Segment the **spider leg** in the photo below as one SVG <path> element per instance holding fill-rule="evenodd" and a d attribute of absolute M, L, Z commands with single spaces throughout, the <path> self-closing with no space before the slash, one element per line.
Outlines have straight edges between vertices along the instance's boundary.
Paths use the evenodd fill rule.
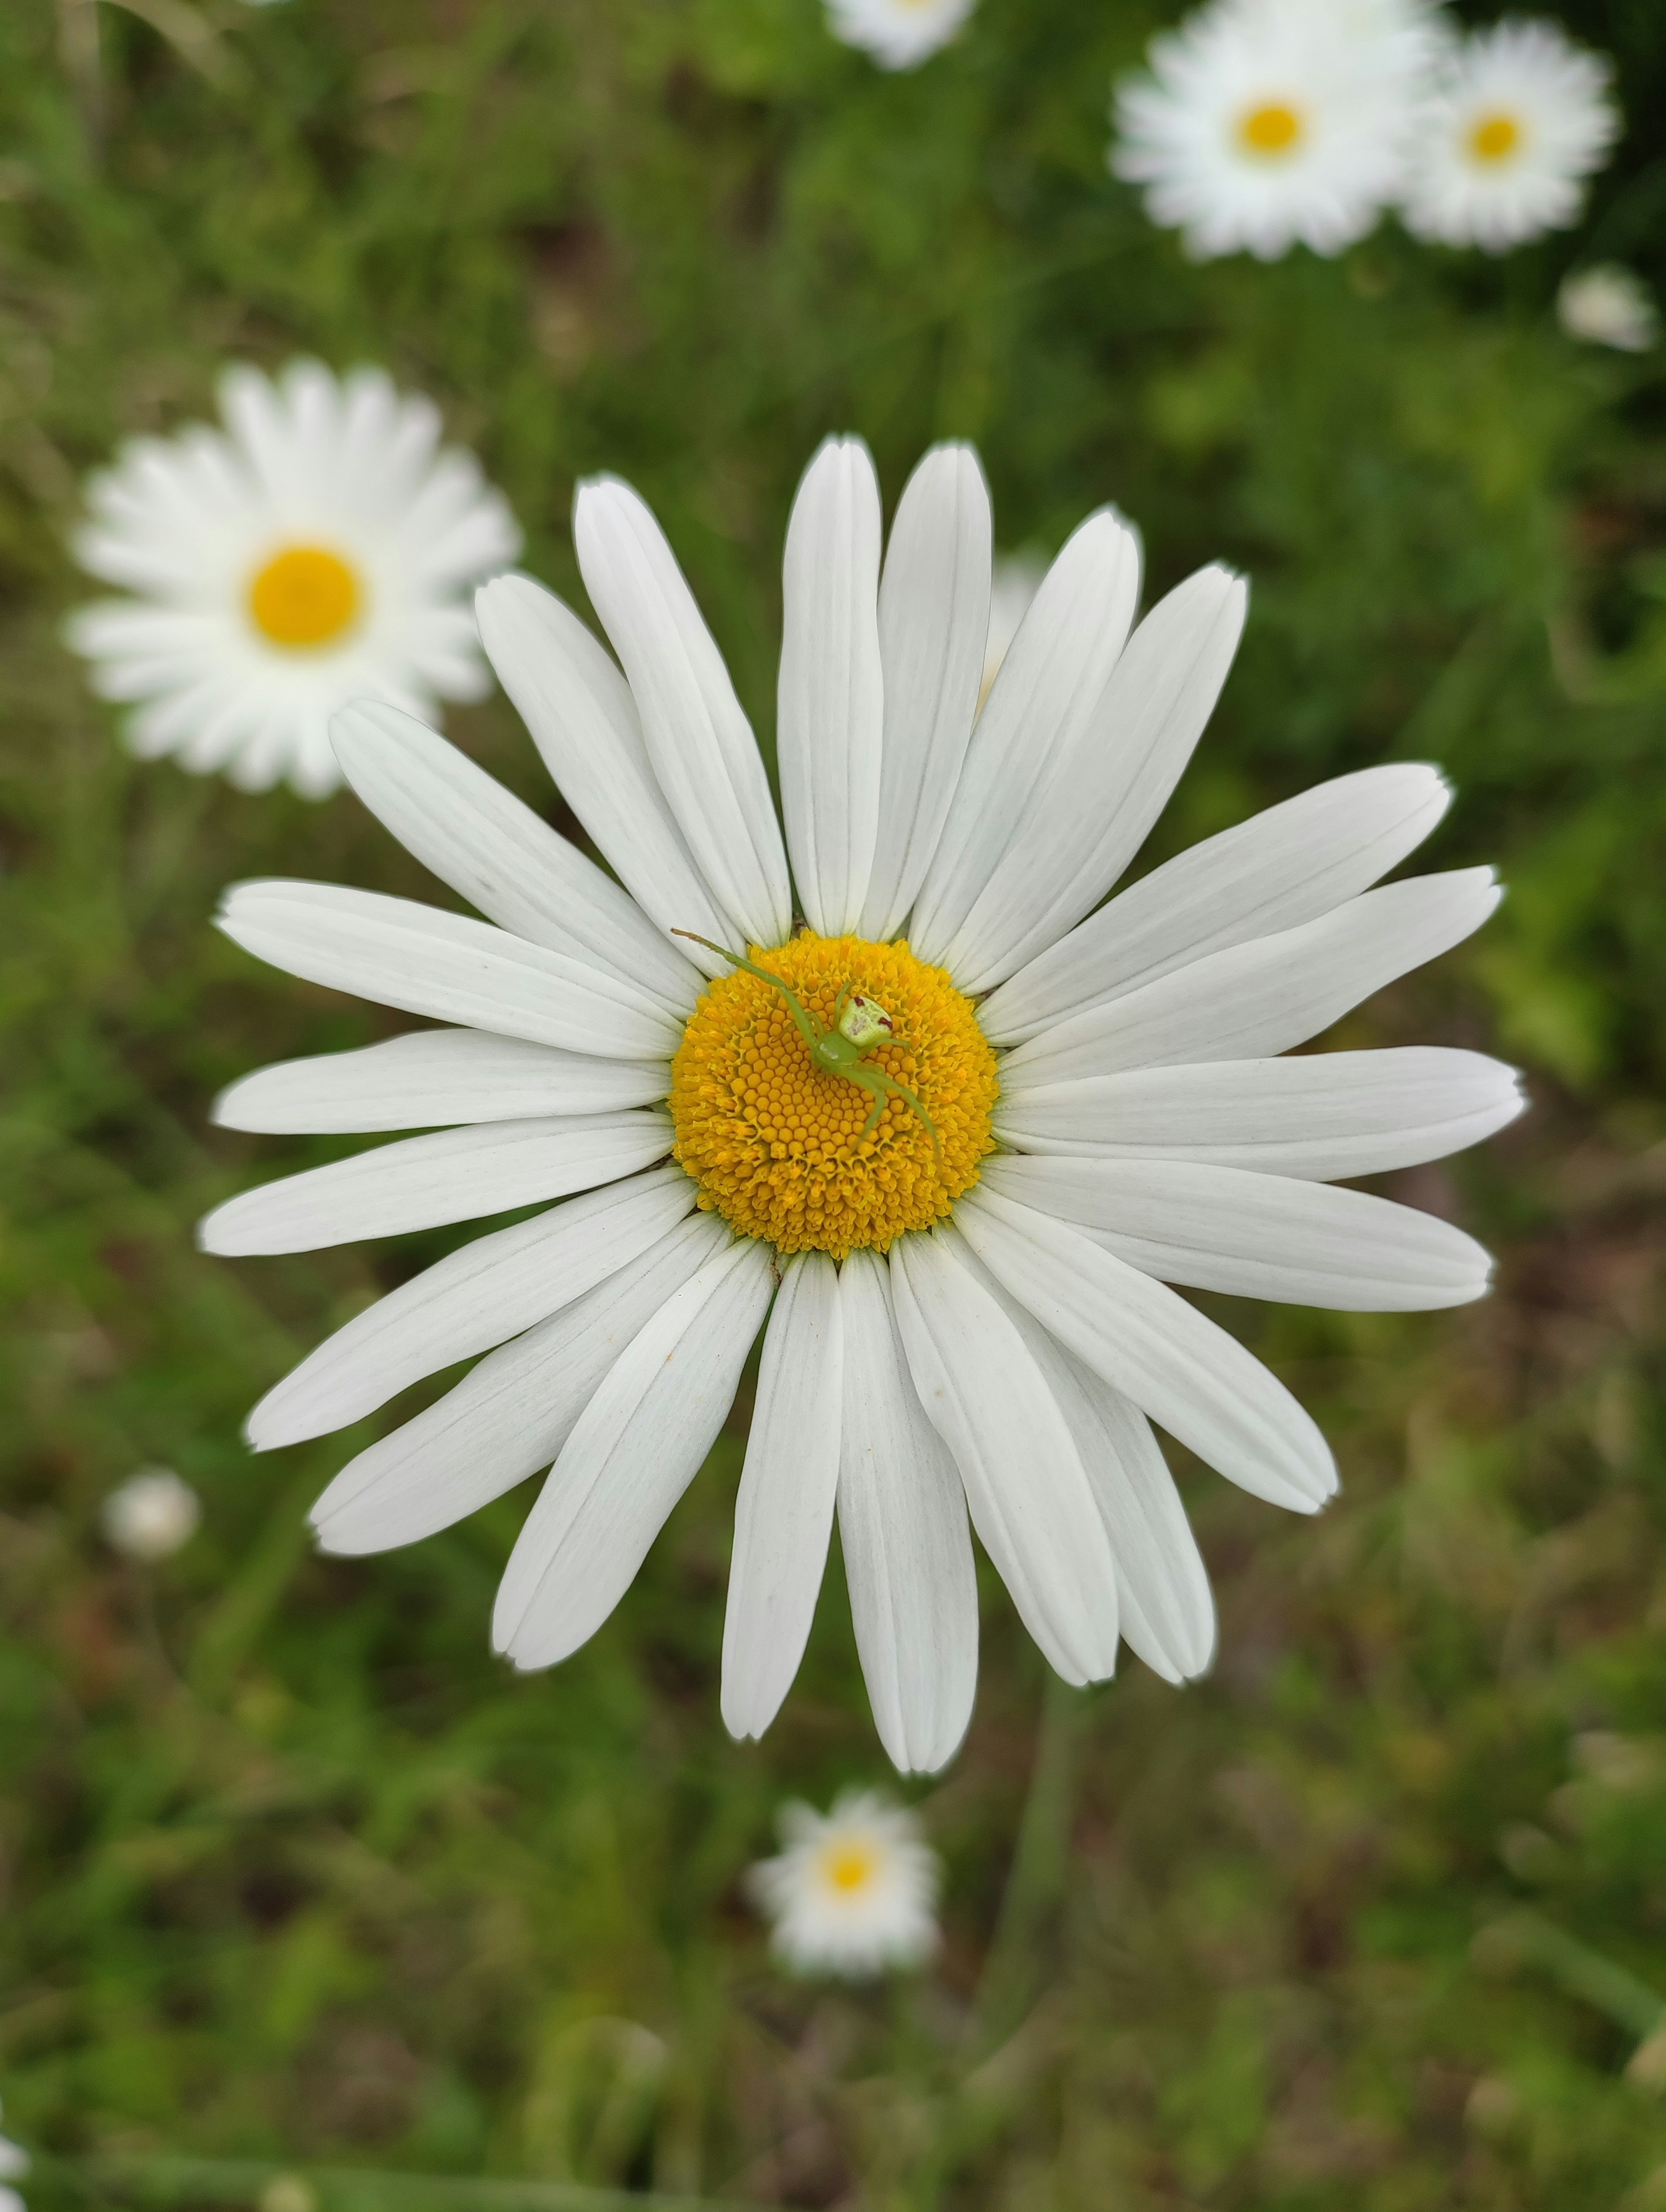
<path fill-rule="evenodd" d="M 879 1067 L 865 1067 L 849 1078 L 876 1092 L 876 1105 L 870 1115 L 867 1130 L 875 1126 L 886 1098 L 891 1096 L 900 1097 L 927 1131 L 930 1138 L 939 1175 L 945 1174 L 945 1166 L 939 1138 L 934 1124 L 918 1097 L 909 1088 Z"/>
<path fill-rule="evenodd" d="M 670 933 L 697 942 L 730 961 L 738 969 L 742 969 L 774 988 L 786 999 L 793 1021 L 812 1049 L 821 1042 L 824 1033 L 816 1027 L 814 1021 L 790 986 L 781 977 L 721 945 L 686 930 L 673 929 Z"/>

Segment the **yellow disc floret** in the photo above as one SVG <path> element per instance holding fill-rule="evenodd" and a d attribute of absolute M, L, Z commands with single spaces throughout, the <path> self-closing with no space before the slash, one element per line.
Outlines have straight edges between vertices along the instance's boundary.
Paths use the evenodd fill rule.
<path fill-rule="evenodd" d="M 284 549 L 265 562 L 249 581 L 247 606 L 254 626 L 270 643 L 291 650 L 312 650 L 337 641 L 355 624 L 360 611 L 362 594 L 358 576 L 346 561 L 325 547 L 298 545 Z"/>
<path fill-rule="evenodd" d="M 806 931 L 773 951 L 751 948 L 751 961 L 786 981 L 818 1028 L 831 1030 L 855 994 L 872 1000 L 890 1020 L 890 1033 L 868 1053 L 868 1063 L 913 1093 L 929 1118 L 929 1128 L 899 1095 L 886 1097 L 869 1134 L 862 1133 L 880 1100 L 854 1081 L 816 1066 L 786 997 L 757 976 L 740 970 L 713 981 L 699 1001 L 672 1064 L 670 1103 L 676 1135 L 673 1155 L 700 1187 L 699 1206 L 721 1212 L 739 1233 L 765 1240 L 786 1253 L 819 1249 L 841 1260 L 855 1248 L 886 1249 L 904 1231 L 929 1229 L 977 1179 L 980 1161 L 994 1149 L 989 1121 L 998 1091 L 995 1057 L 966 998 L 943 971 L 916 958 L 904 944 L 880 945 L 854 937 L 824 939 Z"/>

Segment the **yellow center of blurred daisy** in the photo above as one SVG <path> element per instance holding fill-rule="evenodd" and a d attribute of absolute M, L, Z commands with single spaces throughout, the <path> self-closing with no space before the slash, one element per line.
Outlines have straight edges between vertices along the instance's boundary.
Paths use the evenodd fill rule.
<path fill-rule="evenodd" d="M 1521 126 L 1512 117 L 1500 112 L 1484 117 L 1473 126 L 1469 140 L 1470 150 L 1475 159 L 1485 163 L 1495 163 L 1505 160 L 1517 149 L 1522 137 Z"/>
<path fill-rule="evenodd" d="M 361 608 L 361 586 L 354 569 L 336 553 L 319 546 L 294 546 L 281 551 L 258 571 L 248 587 L 248 608 L 255 626 L 270 643 L 292 650 L 313 649 L 337 641 L 354 624 Z"/>
<path fill-rule="evenodd" d="M 1239 122 L 1239 137 L 1244 149 L 1261 157 L 1277 158 L 1292 152 L 1303 136 L 1303 124 L 1295 109 L 1280 101 L 1268 101 L 1248 112 Z"/>
<path fill-rule="evenodd" d="M 853 937 L 824 939 L 806 931 L 774 951 L 751 948 L 751 958 L 789 985 L 820 1029 L 832 1029 L 842 991 L 866 994 L 890 1015 L 894 1034 L 866 1056 L 870 1064 L 914 1091 L 937 1130 L 941 1171 L 928 1130 L 899 1097 L 888 1097 L 874 1129 L 862 1135 L 875 1097 L 853 1080 L 817 1066 L 784 997 L 757 976 L 738 970 L 708 984 L 672 1062 L 670 1104 L 675 1131 L 674 1156 L 700 1187 L 699 1207 L 720 1212 L 736 1231 L 790 1252 L 817 1249 L 841 1259 L 858 1247 L 885 1250 L 903 1231 L 930 1228 L 977 1179 L 980 1160 L 994 1149 L 989 1118 L 998 1094 L 995 1058 L 966 997 L 903 944 L 879 945 Z"/>
<path fill-rule="evenodd" d="M 854 1842 L 842 1842 L 830 1846 L 824 1856 L 824 1871 L 830 1887 L 848 1895 L 869 1884 L 878 1869 L 878 1856 L 870 1845 Z"/>

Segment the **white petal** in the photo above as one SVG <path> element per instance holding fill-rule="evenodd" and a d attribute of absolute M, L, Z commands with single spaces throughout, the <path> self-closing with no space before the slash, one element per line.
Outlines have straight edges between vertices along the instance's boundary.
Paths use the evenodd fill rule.
<path fill-rule="evenodd" d="M 216 1101 L 211 1118 L 222 1127 L 264 1133 L 362 1133 L 441 1127 L 562 1114 L 593 1114 L 657 1103 L 669 1093 L 669 1067 L 664 1062 L 608 1060 L 468 1029 L 439 1029 L 401 1036 L 365 1048 L 299 1059 L 258 1070 L 232 1084 Z"/>
<path fill-rule="evenodd" d="M 619 1180 L 666 1156 L 674 1139 L 668 1115 L 632 1110 L 617 1114 L 551 1117 L 449 1129 L 386 1145 L 373 1152 L 274 1182 L 227 1200 L 198 1224 L 201 1249 L 225 1256 L 304 1251 L 480 1218 Z"/>
<path fill-rule="evenodd" d="M 879 594 L 879 635 L 884 675 L 884 749 L 878 841 L 859 933 L 872 941 L 890 941 L 903 926 L 936 850 L 970 740 L 981 686 L 991 600 L 992 521 L 988 489 L 976 453 L 969 445 L 944 445 L 929 450 L 908 482 L 893 520 Z"/>
<path fill-rule="evenodd" d="M 629 679 L 654 776 L 704 879 L 751 942 L 774 947 L 791 933 L 791 902 L 786 858 L 763 761 L 720 655 L 663 533 L 640 495 L 617 479 L 602 478 L 581 485 L 575 509 L 574 540 L 587 589 Z"/>
<path fill-rule="evenodd" d="M 1101 900 L 1141 845 L 1189 759 L 1229 672 L 1243 627 L 1248 592 L 1241 579 L 1216 566 L 1194 574 L 1154 608 L 1129 640 L 1091 712 L 1061 743 L 1008 829 L 1006 847 L 946 949 L 945 958 L 963 991 L 985 992 L 1062 936 Z"/>
<path fill-rule="evenodd" d="M 1418 1164 L 1478 1143 L 1518 1116 L 1526 1104 L 1516 1071 L 1482 1054 L 1441 1048 L 1404 1048 L 1138 1069 L 1119 1075 L 1027 1089 L 1020 1100 L 1000 1098 L 994 1121 L 1001 1141 L 1028 1152 L 1129 1158 L 1195 1160 L 1315 1180 L 1344 1179 Z"/>
<path fill-rule="evenodd" d="M 572 1050 L 623 1059 L 666 1060 L 681 1042 L 679 1024 L 602 972 L 477 921 L 383 895 L 339 886 L 267 880 L 236 885 L 228 895 L 216 926 L 258 958 L 305 979 L 416 1014 Z"/>
<path fill-rule="evenodd" d="M 1436 770 L 1420 763 L 1389 763 L 1333 780 L 1195 846 L 1143 877 L 1000 985 L 979 1008 L 980 1023 L 994 1042 L 1013 1046 L 1092 1002 L 1123 994 L 1206 954 L 1312 921 L 1370 888 L 1427 836 L 1445 813 L 1451 793 Z"/>
<path fill-rule="evenodd" d="M 553 1664 L 582 1644 L 608 1617 L 635 1575 L 654 1537 L 706 1457 L 727 1416 L 748 1352 L 765 1316 L 773 1286 L 769 1248 L 754 1240 L 736 1240 L 675 1292 L 617 1360 L 580 1418 L 522 1529 L 500 1587 L 493 1622 L 493 1644 L 524 1669 Z"/>
<path fill-rule="evenodd" d="M 1408 880 L 1372 890 L 1310 923 L 1213 953 L 1128 994 L 1084 1010 L 1045 1030 L 1007 1056 L 1001 1071 L 1002 1091 L 1018 1105 L 1028 1089 L 1156 1066 L 1279 1054 L 1323 1031 L 1350 1009 L 1400 975 L 1452 948 L 1487 920 L 1503 893 L 1485 867 Z"/>
<path fill-rule="evenodd" d="M 1128 1264 L 1165 1281 L 1237 1295 L 1359 1311 L 1423 1310 L 1465 1304 L 1486 1294 L 1492 1265 L 1487 1251 L 1462 1231 L 1432 1216 L 1359 1192 L 1234 1168 L 1188 1162 L 1007 1156 L 987 1163 L 982 1187 L 1075 1225 Z"/>
<path fill-rule="evenodd" d="M 1128 633 L 1139 593 L 1139 540 L 1113 510 L 1098 509 L 1079 527 L 1050 568 L 1010 648 L 973 735 L 944 828 L 909 926 L 910 947 L 924 960 L 943 963 L 974 905 L 1008 850 L 1032 793 L 1074 743 L 1093 714 Z"/>
<path fill-rule="evenodd" d="M 907 1369 L 891 1308 L 888 1270 L 872 1251 L 856 1250 L 843 1262 L 839 1277 L 845 1356 L 837 1511 L 856 1642 L 878 1731 L 890 1757 L 901 1771 L 935 1772 L 946 1763 L 965 1735 L 975 1698 L 978 1653 L 978 1593 L 964 1492 L 952 1458 L 927 1419 Z"/>
<path fill-rule="evenodd" d="M 583 1195 L 526 1221 L 477 1238 L 389 1293 L 325 1340 L 257 1404 L 245 1427 L 248 1442 L 260 1451 L 324 1435 L 361 1418 L 423 1377 L 504 1342 L 566 1306 L 669 1235 L 694 1206 L 697 1188 L 678 1166 L 671 1165 Z"/>
<path fill-rule="evenodd" d="M 729 1242 L 727 1226 L 711 1216 L 696 1214 L 560 1311 L 483 1359 L 447 1395 L 350 1462 L 319 1499 L 310 1516 L 323 1550 L 361 1555 L 415 1541 L 467 1516 L 555 1460 L 584 1407 L 617 1358 L 674 1292 Z"/>
<path fill-rule="evenodd" d="M 761 1736 L 772 1721 L 796 1675 L 810 1632 L 825 1565 L 838 1481 L 843 1355 L 837 1268 L 825 1254 L 811 1252 L 788 1261 L 764 1337 L 758 1389 L 737 1500 L 722 1653 L 721 1713 L 729 1734 L 738 1739 Z"/>
<path fill-rule="evenodd" d="M 783 639 L 779 669 L 777 746 L 787 846 L 802 908 L 812 931 L 837 937 L 856 929 L 868 887 L 878 829 L 885 712 L 877 614 L 881 529 L 879 487 L 868 449 L 858 439 L 825 440 L 805 473 L 788 522 L 783 569 Z"/>
<path fill-rule="evenodd" d="M 1109 1535 L 1116 1570 L 1122 1636 L 1154 1670 L 1177 1683 L 1205 1671 L 1214 1651 L 1214 1610 L 1207 1577 L 1181 1501 L 1147 1421 L 1135 1405 L 1076 1359 L 1015 1299 L 990 1277 L 995 1294 L 1023 1338 L 1068 1424 Z"/>
<path fill-rule="evenodd" d="M 611 975 L 645 1006 L 686 1020 L 698 993 L 699 975 L 629 896 L 588 859 L 453 746 L 409 715 L 384 704 L 362 701 L 334 715 L 329 727 L 334 751 L 356 793 L 410 852 L 499 927 Z"/>
<path fill-rule="evenodd" d="M 980 1188 L 958 1205 L 956 1217 L 968 1242 L 1001 1284 L 1071 1352 L 1205 1461 L 1252 1494 L 1299 1512 L 1316 1511 L 1336 1490 L 1335 1466 L 1320 1431 L 1298 1403 L 1247 1350 L 1174 1292 L 1113 1256 L 1066 1224 Z"/>
<path fill-rule="evenodd" d="M 505 691 L 517 708 L 562 794 L 635 902 L 667 934 L 678 927 L 724 943 L 741 933 L 704 884 L 653 774 L 631 693 L 617 666 L 585 625 L 556 597 L 526 577 L 508 576 L 483 586 L 475 602 L 483 643 Z M 728 963 L 690 944 L 684 956 L 708 975 L 729 972 Z"/>
<path fill-rule="evenodd" d="M 1073 1684 L 1104 1679 L 1114 1672 L 1118 1632 L 1115 1568 L 1106 1533 L 1067 1423 L 1020 1334 L 979 1273 L 956 1231 L 901 1237 L 891 1249 L 891 1282 L 899 1331 L 920 1402 L 959 1468 L 975 1528 L 1030 1632 L 1055 1671 Z"/>

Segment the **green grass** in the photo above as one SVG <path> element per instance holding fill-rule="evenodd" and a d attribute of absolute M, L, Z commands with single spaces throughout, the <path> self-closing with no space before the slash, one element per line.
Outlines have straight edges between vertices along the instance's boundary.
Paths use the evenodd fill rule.
<path fill-rule="evenodd" d="M 1631 132 L 1583 231 L 1495 264 L 1417 249 L 1389 228 L 1339 262 L 1189 267 L 1103 170 L 1105 88 L 1165 11 L 1126 0 L 983 0 L 969 37 L 917 75 L 888 79 L 824 39 L 814 0 L 305 0 L 258 12 L 222 0 L 207 78 L 134 17 L 104 8 L 101 143 L 59 58 L 50 0 L 14 0 L 0 16 L 0 993 L 4 1024 L 0 1747 L 0 2079 L 7 2128 L 43 2154 L 33 2203 L 252 2203 L 268 2172 L 308 2168 L 330 2208 L 393 2200 L 337 2169 L 459 2178 L 400 2202 L 507 2206 L 485 2179 L 894 2210 L 1560 2212 L 1666 2205 L 1662 2069 L 1629 2061 L 1666 1983 L 1666 1431 L 1660 1317 L 1666 793 L 1666 384 L 1660 367 L 1565 342 L 1549 305 L 1566 266 L 1617 255 L 1666 285 L 1666 43 L 1652 0 L 1587 0 L 1564 20 L 1618 56 Z M 626 473 L 662 514 L 768 739 L 786 506 L 810 447 L 830 428 L 866 435 L 891 497 L 933 436 L 975 437 L 994 483 L 1000 542 L 1049 546 L 1107 497 L 1140 522 L 1155 589 L 1219 555 L 1254 578 L 1250 635 L 1212 732 L 1142 865 L 1322 775 L 1389 757 L 1438 759 L 1461 789 L 1432 862 L 1499 861 L 1511 896 L 1480 942 L 1353 1017 L 1335 1041 L 1490 1044 L 1528 1066 L 1535 1114 L 1482 1153 L 1387 1185 L 1475 1228 L 1502 1255 L 1499 1295 L 1456 1316 L 1346 1317 L 1213 1304 L 1311 1405 L 1337 1448 L 1345 1494 L 1322 1521 L 1296 1522 L 1186 1471 L 1223 1613 L 1219 1666 L 1182 1694 L 1140 1668 L 1088 1695 L 1054 1689 L 990 1582 L 977 1717 L 960 1759 L 919 1798 L 947 1870 L 940 1966 L 873 1995 L 829 1993 L 778 1976 L 739 1887 L 781 1797 L 882 1779 L 835 1565 L 801 1683 L 762 1748 L 733 1747 L 718 1723 L 715 1668 L 744 1405 L 612 1623 L 556 1672 L 514 1680 L 487 1652 L 489 1603 L 525 1494 L 415 1549 L 358 1563 L 315 1559 L 301 1517 L 355 1436 L 252 1461 L 238 1441 L 246 1408 L 306 1347 L 455 1237 L 235 1265 L 198 1255 L 190 1224 L 210 1203 L 330 1148 L 210 1131 L 209 1098 L 253 1064 L 385 1035 L 396 1021 L 259 968 L 207 927 L 225 881 L 286 872 L 436 895 L 353 800 L 253 799 L 125 757 L 58 642 L 78 479 L 124 434 L 201 416 L 227 355 L 275 363 L 303 348 L 432 390 L 517 504 L 535 574 L 578 593 L 566 517 L 577 476 Z M 95 1533 L 99 1501 L 143 1461 L 176 1465 L 205 1498 L 203 1533 L 154 1577 L 118 1565 Z M 451 721 L 465 748 L 548 812 L 556 803 L 505 703 Z"/>

